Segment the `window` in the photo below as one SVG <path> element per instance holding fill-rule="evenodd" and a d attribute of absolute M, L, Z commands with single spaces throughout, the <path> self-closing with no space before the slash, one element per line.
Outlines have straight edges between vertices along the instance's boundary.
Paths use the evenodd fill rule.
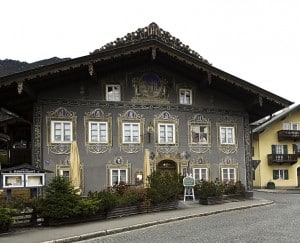
<path fill-rule="evenodd" d="M 24 175 L 15 174 L 9 175 L 3 174 L 3 188 L 21 187 L 24 187 Z"/>
<path fill-rule="evenodd" d="M 288 149 L 287 145 L 272 145 L 272 154 L 286 154 L 288 153 Z"/>
<path fill-rule="evenodd" d="M 197 181 L 204 180 L 208 180 L 208 169 L 206 168 L 194 168 L 193 171 L 193 176 L 196 182 Z"/>
<path fill-rule="evenodd" d="M 127 170 L 125 169 L 112 169 L 111 172 L 111 180 L 110 185 L 112 186 L 120 183 L 121 182 L 127 183 L 128 179 L 127 178 Z"/>
<path fill-rule="evenodd" d="M 283 129 L 286 130 L 300 130 L 300 123 L 292 122 L 288 123 L 284 123 L 283 125 Z"/>
<path fill-rule="evenodd" d="M 89 124 L 89 142 L 92 143 L 108 143 L 108 123 L 106 122 L 102 122 L 90 121 Z"/>
<path fill-rule="evenodd" d="M 52 143 L 71 142 L 72 140 L 72 122 L 68 121 L 51 121 L 51 141 Z"/>
<path fill-rule="evenodd" d="M 159 143 L 162 144 L 174 144 L 175 142 L 175 125 L 173 124 L 158 124 L 158 135 Z"/>
<path fill-rule="evenodd" d="M 179 92 L 179 98 L 180 104 L 186 104 L 191 105 L 192 103 L 192 91 L 189 89 L 180 89 Z"/>
<path fill-rule="evenodd" d="M 121 99 L 121 92 L 120 85 L 106 85 L 106 100 L 109 101 L 120 101 Z"/>
<path fill-rule="evenodd" d="M 191 132 L 192 144 L 207 144 L 208 142 L 208 126 L 204 125 L 192 125 L 191 128 Z"/>
<path fill-rule="evenodd" d="M 63 168 L 59 169 L 58 173 L 59 171 L 59 176 L 63 177 L 67 179 L 69 179 L 70 174 L 70 170 L 69 167 L 67 168 Z"/>
<path fill-rule="evenodd" d="M 290 179 L 288 177 L 288 170 L 284 170 L 280 169 L 281 170 L 273 170 L 273 180 L 286 180 Z"/>
<path fill-rule="evenodd" d="M 235 144 L 235 138 L 234 127 L 227 127 L 221 126 L 220 129 L 220 143 L 223 144 Z"/>
<path fill-rule="evenodd" d="M 140 124 L 138 123 L 123 123 L 123 143 L 140 143 Z"/>
<path fill-rule="evenodd" d="M 300 152 L 300 144 L 293 144 L 293 151 L 295 154 L 299 154 Z"/>
<path fill-rule="evenodd" d="M 234 168 L 222 168 L 222 181 L 231 181 L 235 182 L 236 180 L 236 169 Z"/>
<path fill-rule="evenodd" d="M 26 175 L 26 186 L 29 187 L 33 187 L 44 186 L 45 184 L 45 175 L 43 174 L 32 174 L 30 175 Z"/>

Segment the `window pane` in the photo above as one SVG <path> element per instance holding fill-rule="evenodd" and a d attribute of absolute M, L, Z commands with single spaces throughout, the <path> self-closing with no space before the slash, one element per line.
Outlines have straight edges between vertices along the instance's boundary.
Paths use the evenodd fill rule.
<path fill-rule="evenodd" d="M 126 182 L 126 170 L 120 170 L 120 181 L 125 182 Z"/>

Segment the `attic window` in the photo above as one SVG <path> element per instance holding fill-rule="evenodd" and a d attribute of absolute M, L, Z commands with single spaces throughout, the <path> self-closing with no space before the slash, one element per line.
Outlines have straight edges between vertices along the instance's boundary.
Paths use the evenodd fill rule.
<path fill-rule="evenodd" d="M 121 92 L 120 85 L 106 85 L 106 100 L 109 101 L 120 101 L 121 99 Z"/>
<path fill-rule="evenodd" d="M 188 89 L 180 89 L 179 92 L 179 100 L 180 104 L 182 104 L 191 105 L 192 103 L 192 90 Z"/>

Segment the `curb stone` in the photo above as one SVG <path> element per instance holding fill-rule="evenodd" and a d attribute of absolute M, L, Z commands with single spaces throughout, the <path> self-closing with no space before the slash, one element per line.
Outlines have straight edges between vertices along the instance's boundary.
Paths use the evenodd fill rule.
<path fill-rule="evenodd" d="M 194 218 L 207 216 L 221 213 L 247 209 L 257 207 L 270 205 L 274 204 L 274 201 L 270 201 L 256 204 L 237 207 L 230 208 L 219 210 L 208 212 L 201 213 L 182 216 L 181 216 L 174 218 L 167 219 L 149 222 L 128 226 L 126 227 L 110 229 L 84 234 L 78 236 L 74 236 L 53 240 L 42 242 L 43 243 L 67 243 L 79 241 L 86 240 L 99 237 L 115 234 L 123 232 L 126 232 L 138 229 L 150 227 L 156 225 L 168 223 L 183 220 Z"/>

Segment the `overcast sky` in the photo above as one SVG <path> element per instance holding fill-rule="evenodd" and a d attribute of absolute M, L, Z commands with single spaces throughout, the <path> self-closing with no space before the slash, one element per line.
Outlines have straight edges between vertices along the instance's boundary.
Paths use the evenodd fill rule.
<path fill-rule="evenodd" d="M 155 0 L 148 1 L 143 0 L 0 0 L 0 21 L 1 25 L 0 48 L 0 59 L 11 59 L 32 62 L 56 56 L 61 58 L 68 57 L 74 58 L 87 55 L 94 50 L 118 38 L 154 22 L 197 52 L 214 66 L 231 74 L 298 104 L 300 100 L 300 61 L 300 0 Z"/>

